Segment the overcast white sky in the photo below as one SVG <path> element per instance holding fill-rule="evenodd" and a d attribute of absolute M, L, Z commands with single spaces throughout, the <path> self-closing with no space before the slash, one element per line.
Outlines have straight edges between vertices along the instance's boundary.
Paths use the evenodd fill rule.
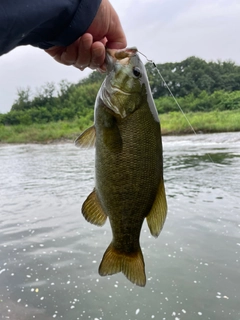
<path fill-rule="evenodd" d="M 182 60 L 193 55 L 208 60 L 232 60 L 240 65 L 240 43 L 239 39 L 240 27 L 240 0 L 234 0 L 120 0 L 110 0 L 119 15 L 127 37 L 129 46 L 135 46 L 156 63 L 173 62 Z M 91 71 L 82 72 L 74 68 L 61 65 L 56 62 L 42 50 L 28 46 L 15 49 L 9 53 L 0 57 L 0 114 L 9 111 L 16 97 L 17 89 L 31 87 L 32 91 L 48 82 L 59 83 L 63 78 L 71 82 L 77 82 Z"/>

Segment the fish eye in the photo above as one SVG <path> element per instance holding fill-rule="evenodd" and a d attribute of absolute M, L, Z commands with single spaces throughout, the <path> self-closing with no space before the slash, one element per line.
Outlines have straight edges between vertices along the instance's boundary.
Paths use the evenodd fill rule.
<path fill-rule="evenodd" d="M 133 75 L 138 78 L 142 77 L 141 76 L 141 73 L 140 68 L 136 67 L 133 67 Z"/>

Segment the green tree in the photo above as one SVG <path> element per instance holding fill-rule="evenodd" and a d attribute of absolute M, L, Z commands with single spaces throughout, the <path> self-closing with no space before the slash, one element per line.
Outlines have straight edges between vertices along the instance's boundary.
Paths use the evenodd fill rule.
<path fill-rule="evenodd" d="M 30 87 L 25 88 L 27 89 L 23 89 L 21 88 L 17 89 L 17 98 L 12 106 L 11 111 L 16 111 L 25 110 L 31 108 L 31 103 L 30 99 L 31 91 Z"/>
<path fill-rule="evenodd" d="M 42 107 L 47 105 L 48 103 L 48 107 L 51 108 L 54 104 L 54 95 L 56 88 L 55 89 L 55 84 L 52 82 L 47 82 L 46 84 L 37 89 L 36 94 L 33 100 L 32 101 L 32 106 L 35 107 Z"/>

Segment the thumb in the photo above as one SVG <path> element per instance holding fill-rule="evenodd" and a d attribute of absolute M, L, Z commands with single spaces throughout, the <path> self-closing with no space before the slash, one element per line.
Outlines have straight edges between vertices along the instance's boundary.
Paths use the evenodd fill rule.
<path fill-rule="evenodd" d="M 116 23 L 116 19 L 114 25 L 112 24 L 111 23 L 112 27 L 111 27 L 106 35 L 107 41 L 106 47 L 112 49 L 122 49 L 126 47 L 127 43 L 125 35 L 119 20 L 119 18 L 117 22 Z"/>
<path fill-rule="evenodd" d="M 119 18 L 118 15 L 109 2 L 110 8 L 110 16 L 108 30 L 106 35 L 105 35 L 107 39 L 107 43 L 106 46 L 111 49 L 121 49 L 125 48 L 127 44 L 126 37 L 124 32 Z"/>

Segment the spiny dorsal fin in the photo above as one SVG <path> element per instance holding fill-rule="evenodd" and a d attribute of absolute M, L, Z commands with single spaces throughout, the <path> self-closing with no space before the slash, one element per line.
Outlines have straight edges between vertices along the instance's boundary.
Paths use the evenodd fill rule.
<path fill-rule="evenodd" d="M 123 272 L 123 273 L 127 278 L 129 280 L 133 283 L 139 286 L 145 286 L 146 283 L 145 266 L 142 253 L 140 246 L 137 252 L 127 254 L 117 251 L 114 247 L 112 242 L 107 249 L 102 259 L 102 261 L 99 267 L 99 274 L 102 276 L 111 275 L 119 272 Z"/>
<path fill-rule="evenodd" d="M 100 203 L 98 199 L 96 194 L 95 189 L 93 191 L 87 198 L 83 204 L 82 209 L 82 213 L 85 219 L 89 222 L 98 226 L 101 226 L 106 222 L 107 216 L 104 212 Z"/>
<path fill-rule="evenodd" d="M 75 140 L 75 144 L 77 147 L 86 148 L 90 148 L 95 146 L 96 134 L 95 126 L 93 125 L 87 129 Z"/>
<path fill-rule="evenodd" d="M 146 217 L 149 228 L 151 233 L 154 237 L 158 237 L 163 226 L 166 218 L 167 212 L 167 204 L 165 192 L 164 183 L 163 178 L 159 186 L 158 192 L 150 212 Z"/>

